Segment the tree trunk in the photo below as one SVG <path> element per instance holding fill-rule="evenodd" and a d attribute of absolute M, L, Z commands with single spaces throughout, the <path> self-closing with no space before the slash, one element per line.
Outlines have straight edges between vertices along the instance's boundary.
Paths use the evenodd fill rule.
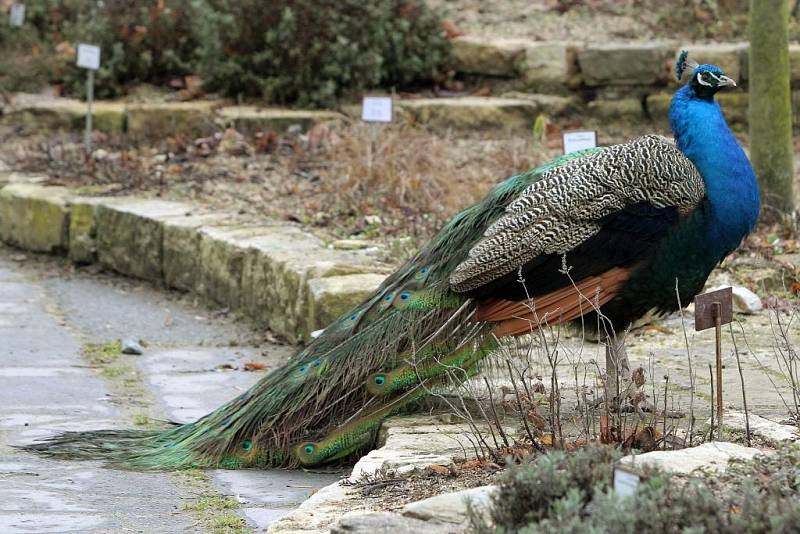
<path fill-rule="evenodd" d="M 788 47 L 789 0 L 750 0 L 750 35 L 749 70 L 750 103 L 749 116 L 750 146 L 751 159 L 762 189 L 762 203 L 789 214 L 794 208 L 793 184 L 794 174 L 790 80 L 790 69 Z"/>

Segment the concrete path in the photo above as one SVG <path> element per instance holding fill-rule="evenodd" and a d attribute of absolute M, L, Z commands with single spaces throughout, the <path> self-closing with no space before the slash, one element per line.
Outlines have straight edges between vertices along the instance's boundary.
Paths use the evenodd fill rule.
<path fill-rule="evenodd" d="M 59 260 L 34 256 L 0 246 L 0 532 L 185 532 L 261 530 L 304 500 L 311 492 L 338 479 L 339 474 L 312 474 L 299 471 L 212 471 L 206 474 L 141 473 L 107 469 L 93 462 L 62 462 L 42 458 L 10 448 L 59 431 L 147 425 L 158 418 L 189 422 L 256 382 L 265 372 L 244 372 L 244 364 L 253 360 L 272 368 L 291 354 L 293 348 L 264 342 L 253 330 L 172 294 L 155 291 L 145 284 L 97 273 L 81 273 Z M 104 355 L 107 344 L 130 335 L 147 343 L 143 356 Z M 231 521 L 231 513 L 246 518 L 247 528 Z M 208 504 L 225 502 L 220 511 Z"/>

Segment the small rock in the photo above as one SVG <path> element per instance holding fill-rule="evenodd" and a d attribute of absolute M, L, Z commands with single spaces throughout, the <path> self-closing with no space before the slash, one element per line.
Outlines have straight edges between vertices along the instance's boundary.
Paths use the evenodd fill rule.
<path fill-rule="evenodd" d="M 96 149 L 92 154 L 92 158 L 96 161 L 101 161 L 107 159 L 109 154 L 107 150 L 101 149 Z"/>
<path fill-rule="evenodd" d="M 470 504 L 475 512 L 488 515 L 491 508 L 491 501 L 493 496 L 497 491 L 497 486 L 488 485 L 455 492 L 438 495 L 422 500 L 410 503 L 404 506 L 402 513 L 405 516 L 423 520 L 429 522 L 456 524 L 465 524 L 469 521 L 468 508 Z"/>
<path fill-rule="evenodd" d="M 378 226 L 382 224 L 382 220 L 380 216 L 376 215 L 368 215 L 364 217 L 364 219 L 365 223 L 369 225 Z"/>
<path fill-rule="evenodd" d="M 121 352 L 124 354 L 135 355 L 139 355 L 143 354 L 144 350 L 142 346 L 138 341 L 133 338 L 124 338 L 121 343 Z"/>
<path fill-rule="evenodd" d="M 356 250 L 365 249 L 369 247 L 369 242 L 363 240 L 353 239 L 346 239 L 342 240 L 337 240 L 332 243 L 332 247 L 335 249 L 344 250 Z"/>
<path fill-rule="evenodd" d="M 320 329 L 312 332 L 310 334 L 311 339 L 315 339 L 321 335 L 324 331 L 326 329 Z"/>
<path fill-rule="evenodd" d="M 160 163 L 158 164 L 165 163 L 169 157 L 165 154 L 159 154 L 153 157 L 153 159 L 155 163 Z"/>
<path fill-rule="evenodd" d="M 341 518 L 330 530 L 331 534 L 359 533 L 364 534 L 437 534 L 452 533 L 452 529 L 442 525 L 431 524 L 421 520 L 403 516 L 395 513 L 385 512 L 374 512 L 358 515 L 347 515 Z"/>
<path fill-rule="evenodd" d="M 733 307 L 735 312 L 746 314 L 753 314 L 763 310 L 763 305 L 760 297 L 748 289 L 742 286 L 730 285 L 723 285 L 714 288 L 708 291 L 713 291 L 730 287 L 732 288 Z"/>
<path fill-rule="evenodd" d="M 649 467 L 658 468 L 666 472 L 689 474 L 696 470 L 700 470 L 720 473 L 726 470 L 729 460 L 733 459 L 750 460 L 756 455 L 764 452 L 758 449 L 745 447 L 734 443 L 726 442 L 709 442 L 696 447 L 671 451 L 654 451 L 643 454 L 626 456 L 620 460 L 620 464 L 630 467 Z"/>
<path fill-rule="evenodd" d="M 800 430 L 795 426 L 780 424 L 754 414 L 749 414 L 749 423 L 751 434 L 776 444 L 785 443 L 792 443 L 800 440 Z M 724 428 L 731 428 L 742 432 L 746 432 L 746 426 L 745 413 L 736 411 L 731 410 L 724 412 L 723 421 Z"/>

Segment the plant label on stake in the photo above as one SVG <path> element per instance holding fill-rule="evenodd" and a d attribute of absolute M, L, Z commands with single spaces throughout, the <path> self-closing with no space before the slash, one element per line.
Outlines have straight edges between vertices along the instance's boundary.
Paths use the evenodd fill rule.
<path fill-rule="evenodd" d="M 637 491 L 640 481 L 640 477 L 638 473 L 622 465 L 617 465 L 614 469 L 613 483 L 615 492 L 622 497 L 629 497 L 634 495 Z"/>
<path fill-rule="evenodd" d="M 732 288 L 728 287 L 696 296 L 694 301 L 695 309 L 695 330 L 700 331 L 715 327 L 716 355 L 716 398 L 717 424 L 720 429 L 722 424 L 723 401 L 722 396 L 722 364 L 721 341 L 721 326 L 732 322 L 733 309 Z"/>
<path fill-rule="evenodd" d="M 94 71 L 99 69 L 101 52 L 100 47 L 88 44 L 80 43 L 77 50 L 77 66 L 88 70 L 86 90 L 87 101 L 86 128 L 84 138 L 85 149 L 88 155 L 91 153 L 92 112 L 93 97 L 94 89 Z"/>
<path fill-rule="evenodd" d="M 23 26 L 25 19 L 26 8 L 24 4 L 18 3 L 13 3 L 10 8 L 10 16 L 9 18 L 10 26 L 19 28 Z"/>
<path fill-rule="evenodd" d="M 571 131 L 563 133 L 562 138 L 563 148 L 564 154 L 595 147 L 597 146 L 597 135 L 596 131 Z"/>
<path fill-rule="evenodd" d="M 364 96 L 362 103 L 362 120 L 365 122 L 377 122 L 390 123 L 393 119 L 393 108 L 392 97 Z"/>

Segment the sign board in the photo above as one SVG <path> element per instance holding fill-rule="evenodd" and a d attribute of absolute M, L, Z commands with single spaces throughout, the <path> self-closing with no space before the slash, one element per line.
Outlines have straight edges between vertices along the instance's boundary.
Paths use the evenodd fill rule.
<path fill-rule="evenodd" d="M 640 481 L 640 477 L 636 472 L 621 466 L 615 466 L 613 480 L 614 486 L 614 490 L 620 497 L 628 497 L 632 496 L 636 493 Z"/>
<path fill-rule="evenodd" d="M 715 327 L 716 325 L 716 302 L 719 306 L 720 324 L 729 324 L 732 320 L 732 313 L 733 309 L 732 300 L 732 288 L 728 287 L 696 296 L 694 301 L 695 307 L 695 330 L 700 331 Z"/>
<path fill-rule="evenodd" d="M 18 3 L 13 3 L 10 8 L 10 25 L 13 27 L 19 27 L 23 26 L 25 19 L 26 8 L 24 4 Z"/>
<path fill-rule="evenodd" d="M 564 153 L 565 154 L 589 148 L 593 148 L 597 146 L 597 135 L 596 131 L 570 131 L 563 133 L 562 137 Z"/>
<path fill-rule="evenodd" d="M 80 43 L 77 50 L 77 66 L 83 68 L 91 70 L 95 70 L 99 69 L 100 63 L 100 47 L 88 44 Z"/>
<path fill-rule="evenodd" d="M 362 120 L 366 122 L 392 122 L 393 118 L 392 101 L 392 97 L 373 97 L 363 97 L 362 108 Z"/>

